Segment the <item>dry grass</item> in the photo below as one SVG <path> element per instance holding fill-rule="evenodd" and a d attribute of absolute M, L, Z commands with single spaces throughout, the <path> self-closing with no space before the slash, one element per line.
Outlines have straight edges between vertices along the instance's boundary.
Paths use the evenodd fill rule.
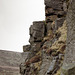
<path fill-rule="evenodd" d="M 59 69 L 56 74 L 53 75 L 61 75 L 60 72 L 61 74 L 61 70 Z"/>
<path fill-rule="evenodd" d="M 36 68 L 39 72 L 42 61 L 38 61 L 40 62 L 34 63 L 35 68 Z"/>
<path fill-rule="evenodd" d="M 64 49 L 65 45 L 67 36 L 67 30 L 66 21 L 64 21 L 63 26 L 59 28 L 56 32 L 56 33 L 60 33 L 61 35 L 58 40 L 54 42 L 50 48 L 52 50 L 56 50 L 62 52 L 60 53 L 64 53 L 65 47 Z"/>

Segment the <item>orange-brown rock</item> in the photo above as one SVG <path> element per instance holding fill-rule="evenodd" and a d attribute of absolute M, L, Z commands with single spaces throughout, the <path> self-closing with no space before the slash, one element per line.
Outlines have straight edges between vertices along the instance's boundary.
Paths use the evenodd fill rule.
<path fill-rule="evenodd" d="M 34 63 L 40 61 L 41 56 L 37 55 L 31 58 L 31 59 L 26 62 L 25 63 L 26 66 L 28 66 L 32 63 Z"/>
<path fill-rule="evenodd" d="M 30 65 L 30 61 L 28 61 L 24 63 L 26 64 L 24 65 L 29 66 Z"/>
<path fill-rule="evenodd" d="M 40 61 L 41 56 L 37 55 L 35 56 L 30 59 L 30 63 L 34 63 Z"/>

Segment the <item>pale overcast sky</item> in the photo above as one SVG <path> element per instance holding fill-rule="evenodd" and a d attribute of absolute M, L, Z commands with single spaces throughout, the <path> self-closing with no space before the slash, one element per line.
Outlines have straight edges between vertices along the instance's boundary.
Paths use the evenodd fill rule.
<path fill-rule="evenodd" d="M 45 19 L 45 11 L 44 0 L 0 0 L 0 49 L 13 51 L 22 52 L 23 50 L 22 51 L 22 46 L 28 44 L 29 36 L 29 28 L 33 21 L 40 21 Z"/>

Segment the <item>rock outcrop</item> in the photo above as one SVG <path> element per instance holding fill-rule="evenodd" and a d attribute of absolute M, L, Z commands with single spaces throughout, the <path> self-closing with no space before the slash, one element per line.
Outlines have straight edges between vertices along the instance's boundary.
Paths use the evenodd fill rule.
<path fill-rule="evenodd" d="M 30 45 L 23 46 L 23 51 L 25 52 L 29 52 L 28 57 L 27 55 L 27 59 L 23 65 L 24 65 L 23 68 L 21 64 L 20 68 L 21 67 L 20 71 L 22 72 L 19 72 L 23 75 L 27 75 L 25 74 L 30 75 L 52 75 L 56 74 L 62 65 L 63 60 L 64 56 L 64 52 L 66 47 L 66 39 L 67 33 L 66 18 L 67 8 L 67 4 L 65 0 L 45 0 L 45 14 L 46 18 L 45 21 L 39 21 L 33 22 L 33 25 L 31 25 L 30 30 L 30 40 L 29 38 Z"/>
<path fill-rule="evenodd" d="M 43 21 L 38 21 L 40 22 L 35 21 L 37 22 L 33 22 L 33 25 L 31 25 L 30 30 L 30 38 L 29 42 L 32 43 L 37 42 L 41 42 L 45 34 L 45 25 Z"/>
<path fill-rule="evenodd" d="M 65 55 L 64 63 L 63 64 L 62 71 L 61 75 L 75 75 L 75 0 L 69 0 L 69 6 L 67 16 L 67 38 L 68 36 L 67 41 L 67 45 Z"/>
<path fill-rule="evenodd" d="M 23 51 L 25 52 L 21 53 L 10 52 L 4 51 L 0 51 L 0 75 L 6 74 L 5 75 L 36 75 L 75 75 L 75 0 L 44 0 L 45 6 L 45 21 L 35 21 L 34 20 L 33 25 L 30 26 L 29 30 L 30 38 L 29 40 L 30 44 L 28 45 L 24 45 L 23 47 Z M 20 70 L 20 74 L 19 73 L 19 68 Z M 67 18 L 66 16 L 67 14 Z M 6 56 L 8 57 L 5 57 Z"/>

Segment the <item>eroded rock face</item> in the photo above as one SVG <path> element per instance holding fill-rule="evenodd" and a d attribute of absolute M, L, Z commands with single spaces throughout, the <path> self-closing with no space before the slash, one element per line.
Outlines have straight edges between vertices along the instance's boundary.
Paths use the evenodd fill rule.
<path fill-rule="evenodd" d="M 42 64 L 40 68 L 39 75 L 46 75 L 46 73 L 48 69 L 48 68 L 50 65 L 51 61 L 51 57 L 45 53 L 44 52 L 43 50 L 42 52 Z"/>
<path fill-rule="evenodd" d="M 66 64 L 71 63 L 75 63 L 75 12 L 74 14 L 75 10 L 75 0 L 71 0 L 68 11 L 67 18 L 67 25 L 68 29 L 67 38 L 67 45 L 65 57 L 65 63 L 68 63 Z"/>
<path fill-rule="evenodd" d="M 31 25 L 30 30 L 30 40 L 29 41 L 30 43 L 42 41 L 43 37 L 44 37 L 45 27 L 45 23 L 42 21 L 36 21 L 38 22 L 33 22 L 33 25 Z"/>
<path fill-rule="evenodd" d="M 27 75 L 26 74 L 30 75 L 28 74 L 33 75 L 54 75 L 57 71 L 62 65 L 61 61 L 63 61 L 65 46 L 66 46 L 65 43 L 66 36 L 65 36 L 66 34 L 66 28 L 65 30 L 66 25 L 63 25 L 65 19 L 67 8 L 67 6 L 65 0 L 45 0 L 45 15 L 46 17 L 45 22 L 41 21 L 35 22 L 34 21 L 32 26 L 31 24 L 30 31 L 30 41 L 29 39 L 30 44 L 30 48 L 29 52 L 30 52 L 27 57 L 27 60 L 29 61 L 25 61 L 25 64 L 29 64 L 30 65 L 25 65 L 23 66 L 23 70 L 21 74 Z M 33 57 L 34 59 L 36 55 L 39 55 L 40 56 L 40 60 L 38 63 L 38 60 L 35 64 L 35 62 L 30 63 L 30 61 Z M 62 37 L 61 35 L 62 33 Z M 63 35 L 64 33 L 65 35 Z M 39 63 L 40 61 L 40 65 Z M 34 69 L 33 67 L 34 65 Z M 32 71 L 31 69 L 32 67 Z M 29 47 L 28 48 L 29 50 Z"/>
<path fill-rule="evenodd" d="M 61 75 L 75 75 L 75 63 L 71 63 L 62 67 L 62 71 Z"/>
<path fill-rule="evenodd" d="M 48 5 L 46 6 L 51 8 L 52 6 L 53 9 L 62 10 L 62 5 L 64 0 L 45 0 L 45 4 Z"/>
<path fill-rule="evenodd" d="M 45 0 L 45 13 L 46 19 L 47 29 L 47 33 L 49 30 L 53 30 L 54 34 L 56 30 L 60 27 L 61 27 L 65 19 L 66 14 L 67 10 L 67 5 L 65 1 L 66 0 Z"/>
<path fill-rule="evenodd" d="M 29 51 L 30 51 L 31 47 L 31 45 L 25 45 L 24 47 L 23 45 L 23 50 L 24 52 Z"/>
<path fill-rule="evenodd" d="M 75 75 L 75 0 L 69 0 L 70 2 L 69 1 L 69 6 L 67 16 L 67 28 L 68 26 L 67 31 L 68 29 L 67 36 L 67 44 L 65 56 L 64 63 L 62 68 L 62 72 L 61 75 Z"/>

